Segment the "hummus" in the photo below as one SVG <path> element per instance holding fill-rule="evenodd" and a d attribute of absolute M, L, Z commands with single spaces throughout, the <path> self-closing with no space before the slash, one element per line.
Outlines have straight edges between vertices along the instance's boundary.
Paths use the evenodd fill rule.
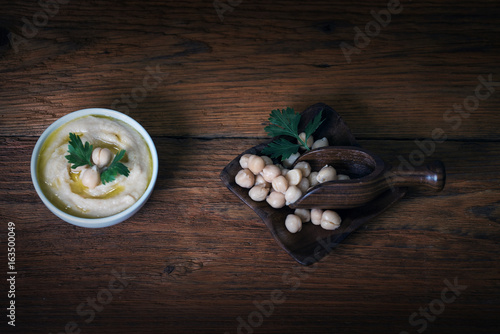
<path fill-rule="evenodd" d="M 110 216 L 126 209 L 136 202 L 143 194 L 148 187 L 152 174 L 152 160 L 150 151 L 145 141 L 139 133 L 124 122 L 112 118 L 101 116 L 85 116 L 66 123 L 49 136 L 42 147 L 38 159 L 37 171 L 41 189 L 46 197 L 58 208 L 72 215 L 89 218 L 96 218 Z M 114 155 L 121 150 L 126 150 L 125 156 L 120 160 L 130 171 L 128 177 L 117 175 L 114 181 L 104 184 L 100 184 L 91 190 L 83 185 L 79 177 L 80 169 L 71 169 L 71 165 L 65 157 L 68 153 L 69 133 L 74 133 L 79 136 L 83 143 L 88 142 L 95 147 L 108 148 Z"/>

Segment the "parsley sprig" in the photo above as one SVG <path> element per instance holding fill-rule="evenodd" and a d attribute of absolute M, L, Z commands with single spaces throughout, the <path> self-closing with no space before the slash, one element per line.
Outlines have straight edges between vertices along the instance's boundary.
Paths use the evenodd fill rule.
<path fill-rule="evenodd" d="M 68 161 L 73 164 L 70 168 L 74 169 L 78 167 L 87 165 L 92 166 L 91 156 L 92 158 L 93 145 L 90 145 L 87 141 L 84 146 L 80 138 L 80 137 L 73 133 L 70 133 L 69 136 L 70 140 L 69 141 L 68 152 L 71 154 L 64 156 Z"/>
<path fill-rule="evenodd" d="M 65 157 L 71 165 L 71 168 L 74 169 L 80 166 L 87 166 L 91 167 L 95 165 L 92 162 L 93 145 L 86 141 L 84 145 L 79 136 L 70 132 L 69 137 L 68 153 Z M 115 156 L 109 166 L 103 168 L 100 174 L 100 179 L 102 184 L 114 181 L 119 173 L 127 178 L 130 172 L 127 166 L 119 161 L 124 157 L 126 150 L 120 150 Z"/>
<path fill-rule="evenodd" d="M 322 109 L 312 121 L 307 124 L 304 131 L 305 133 L 305 140 L 302 139 L 298 131 L 298 126 L 302 115 L 295 112 L 293 108 L 287 107 L 286 109 L 278 110 L 280 109 L 272 110 L 269 119 L 270 124 L 265 127 L 265 131 L 272 137 L 281 136 L 290 136 L 297 139 L 298 143 L 293 143 L 282 137 L 275 140 L 266 146 L 262 151 L 263 154 L 268 155 L 272 158 L 277 158 L 281 157 L 281 161 L 288 158 L 293 154 L 297 153 L 300 147 L 304 147 L 307 151 L 311 150 L 307 143 L 308 138 L 316 131 L 323 121 L 322 116 Z"/>
<path fill-rule="evenodd" d="M 125 175 L 123 176 L 128 177 L 129 173 L 128 169 L 123 163 L 119 162 L 123 157 L 126 151 L 124 150 L 120 150 L 116 155 L 110 165 L 101 173 L 100 177 L 103 184 L 114 181 L 116 176 L 120 174 Z"/>

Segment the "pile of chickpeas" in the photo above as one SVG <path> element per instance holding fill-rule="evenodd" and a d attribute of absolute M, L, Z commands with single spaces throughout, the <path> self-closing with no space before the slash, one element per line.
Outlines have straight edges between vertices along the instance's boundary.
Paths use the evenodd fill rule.
<path fill-rule="evenodd" d="M 334 167 L 326 165 L 319 171 L 311 171 L 311 165 L 304 161 L 298 162 L 293 169 L 289 169 L 300 155 L 298 151 L 280 164 L 274 164 L 270 157 L 250 154 L 245 154 L 240 158 L 239 162 L 242 169 L 236 174 L 235 181 L 240 187 L 249 189 L 249 197 L 256 202 L 266 201 L 272 208 L 279 209 L 294 203 L 313 186 L 328 181 L 349 179 L 349 176 L 337 173 Z M 290 233 L 296 233 L 300 231 L 304 223 L 310 222 L 315 225 L 319 225 L 326 230 L 335 230 L 340 226 L 341 218 L 334 210 L 310 209 L 296 209 L 293 214 L 286 215 L 285 226 Z M 329 145 L 328 140 L 323 138 L 316 141 L 310 136 L 307 145 L 313 149 Z"/>

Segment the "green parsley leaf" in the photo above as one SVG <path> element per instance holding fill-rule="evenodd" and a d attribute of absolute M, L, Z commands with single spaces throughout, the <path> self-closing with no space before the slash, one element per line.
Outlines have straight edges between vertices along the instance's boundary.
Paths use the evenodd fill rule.
<path fill-rule="evenodd" d="M 69 163 L 74 164 L 70 167 L 73 169 L 78 168 L 76 167 L 87 165 L 92 166 L 91 158 L 93 149 L 93 146 L 86 142 L 84 146 L 79 136 L 75 135 L 74 133 L 70 133 L 69 135 L 70 141 L 69 139 L 68 151 L 70 154 L 65 156 Z"/>
<path fill-rule="evenodd" d="M 283 135 L 287 135 L 291 136 L 298 137 L 298 123 L 299 125 L 301 115 L 294 112 L 294 109 L 288 107 L 281 111 L 278 109 L 272 111 L 268 120 L 269 120 L 271 124 L 265 127 L 265 131 L 272 137 Z"/>
<path fill-rule="evenodd" d="M 322 123 L 324 121 L 322 118 L 321 120 L 323 108 L 313 120 L 312 122 L 308 123 L 305 129 L 306 137 L 306 143 L 307 141 L 307 140 L 318 128 Z"/>
<path fill-rule="evenodd" d="M 269 119 L 270 125 L 266 126 L 265 130 L 269 135 L 273 137 L 285 135 L 295 138 L 300 144 L 293 143 L 283 138 L 280 138 L 274 141 L 264 148 L 262 153 L 268 155 L 273 158 L 279 158 L 281 155 L 281 160 L 284 160 L 290 157 L 290 155 L 297 153 L 300 147 L 302 146 L 308 150 L 312 150 L 306 144 L 308 139 L 317 129 L 323 121 L 321 118 L 322 116 L 322 109 L 313 120 L 306 125 L 305 132 L 306 136 L 305 141 L 301 139 L 298 132 L 298 127 L 301 118 L 301 114 L 296 114 L 293 108 L 286 107 L 288 108 L 280 110 L 272 110 Z"/>
<path fill-rule="evenodd" d="M 128 178 L 129 172 L 130 174 L 129 170 L 123 163 L 119 162 L 123 157 L 126 151 L 121 149 L 116 155 L 110 165 L 102 172 L 100 176 L 102 184 L 106 184 L 106 183 L 114 181 L 117 175 L 121 174 Z"/>
<path fill-rule="evenodd" d="M 279 138 L 271 143 L 262 150 L 262 154 L 267 155 L 272 158 L 279 158 L 281 155 L 283 158 L 283 160 L 287 158 L 291 155 L 297 152 L 300 146 L 299 144 L 293 143 L 283 138 Z"/>

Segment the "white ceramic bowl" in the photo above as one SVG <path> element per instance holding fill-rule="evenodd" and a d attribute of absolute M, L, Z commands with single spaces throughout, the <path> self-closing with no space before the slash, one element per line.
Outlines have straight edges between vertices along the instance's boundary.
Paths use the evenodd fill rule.
<path fill-rule="evenodd" d="M 43 133 L 38 140 L 34 148 L 31 159 L 31 173 L 32 181 L 36 191 L 41 199 L 48 209 L 58 217 L 67 222 L 78 226 L 90 228 L 100 228 L 110 226 L 121 222 L 133 216 L 145 203 L 151 194 L 157 178 L 158 172 L 158 155 L 154 144 L 151 138 L 147 132 L 140 124 L 130 117 L 122 113 L 113 110 L 101 108 L 89 108 L 73 112 L 62 117 L 49 126 Z M 75 119 L 89 115 L 100 115 L 114 118 L 124 122 L 133 128 L 144 138 L 151 153 L 153 168 L 150 182 L 144 194 L 131 206 L 123 211 L 110 216 L 98 218 L 85 218 L 74 216 L 63 211 L 50 202 L 41 189 L 37 175 L 37 163 L 40 151 L 45 141 L 51 133 L 64 124 Z"/>

